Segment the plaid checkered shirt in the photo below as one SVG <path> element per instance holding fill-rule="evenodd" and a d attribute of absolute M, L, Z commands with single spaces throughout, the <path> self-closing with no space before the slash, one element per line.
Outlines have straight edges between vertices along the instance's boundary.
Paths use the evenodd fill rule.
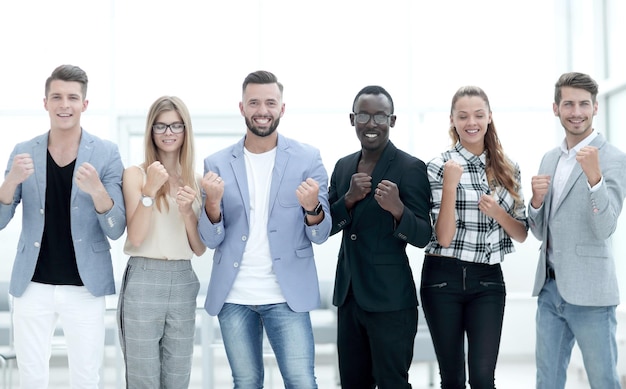
<path fill-rule="evenodd" d="M 445 256 L 476 263 L 495 264 L 502 262 L 505 254 L 514 252 L 514 248 L 511 238 L 495 220 L 481 212 L 478 207 L 478 201 L 483 194 L 489 194 L 494 196 L 500 206 L 514 218 L 525 224 L 528 230 L 528 225 L 521 187 L 521 177 L 519 167 L 515 162 L 515 179 L 518 185 L 518 194 L 521 200 L 516 204 L 513 197 L 504 187 L 490 187 L 486 173 L 486 152 L 478 156 L 474 155 L 457 142 L 454 148 L 433 159 L 427 165 L 432 194 L 431 213 L 433 226 L 436 222 L 440 211 L 442 195 L 444 163 L 451 159 L 460 164 L 464 168 L 456 193 L 456 231 L 450 246 L 445 248 L 438 244 L 434 228 L 430 242 L 425 249 L 425 253 Z"/>

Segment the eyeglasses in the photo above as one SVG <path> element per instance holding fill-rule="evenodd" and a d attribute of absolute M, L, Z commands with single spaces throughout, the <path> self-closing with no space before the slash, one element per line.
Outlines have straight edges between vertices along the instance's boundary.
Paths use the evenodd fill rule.
<path fill-rule="evenodd" d="M 378 124 L 386 124 L 388 120 L 388 118 L 393 115 L 392 114 L 386 115 L 388 114 L 378 114 L 372 115 L 365 113 L 353 113 L 355 116 L 355 121 L 360 124 L 367 124 L 371 119 L 373 117 L 375 123 Z"/>
<path fill-rule="evenodd" d="M 156 123 L 152 125 L 152 129 L 153 133 L 158 134 L 164 134 L 168 128 L 170 129 L 172 133 L 176 134 L 181 133 L 183 132 L 185 128 L 185 124 L 180 122 L 177 122 L 169 124 L 161 123 Z"/>

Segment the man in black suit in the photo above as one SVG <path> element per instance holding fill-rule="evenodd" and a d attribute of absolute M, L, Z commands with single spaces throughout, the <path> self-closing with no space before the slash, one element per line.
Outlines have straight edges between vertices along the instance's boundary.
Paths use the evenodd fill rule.
<path fill-rule="evenodd" d="M 361 389 L 368 388 L 391 389 L 409 388 L 408 375 L 413 353 L 413 344 L 418 322 L 416 288 L 406 252 L 406 243 L 423 248 L 430 239 L 432 229 L 429 216 L 430 188 L 425 165 L 422 161 L 396 148 L 389 139 L 389 129 L 395 125 L 396 119 L 392 98 L 386 90 L 379 86 L 367 86 L 358 93 L 354 101 L 350 120 L 361 143 L 361 150 L 338 160 L 332 175 L 329 192 L 333 225 L 331 235 L 343 230 L 342 242 L 338 257 L 333 303 L 338 307 L 338 347 L 341 384 L 344 389 Z"/>

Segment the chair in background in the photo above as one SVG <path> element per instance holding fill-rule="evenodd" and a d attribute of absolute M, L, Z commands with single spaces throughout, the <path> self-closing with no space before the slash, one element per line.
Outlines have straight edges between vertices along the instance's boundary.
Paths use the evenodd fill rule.
<path fill-rule="evenodd" d="M 11 297 L 8 292 L 9 284 L 7 281 L 0 282 L 0 368 L 2 371 L 2 388 L 12 388 L 12 373 L 15 366 L 16 368 L 16 355 L 13 346 L 11 306 Z"/>
<path fill-rule="evenodd" d="M 435 368 L 437 361 L 435 352 L 428 326 L 424 317 L 422 307 L 418 306 L 418 318 L 419 316 L 418 330 L 414 342 L 414 347 L 413 362 L 424 362 L 428 364 L 428 370 L 429 386 L 434 387 L 435 372 Z"/>

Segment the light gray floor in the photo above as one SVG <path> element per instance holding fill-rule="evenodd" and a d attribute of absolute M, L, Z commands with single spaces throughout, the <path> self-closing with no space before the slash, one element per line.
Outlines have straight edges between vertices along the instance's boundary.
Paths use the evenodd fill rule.
<path fill-rule="evenodd" d="M 521 360 L 501 360 L 498 365 L 496 375 L 496 384 L 497 388 L 514 389 L 529 389 L 534 387 L 535 368 L 532 360 L 523 359 Z M 318 350 L 319 355 L 316 364 L 316 372 L 319 389 L 332 389 L 341 388 L 336 383 L 336 374 L 333 350 L 328 348 Z M 60 354 L 53 357 L 51 361 L 51 382 L 50 389 L 65 389 L 69 387 L 68 372 L 65 355 Z M 213 387 L 219 389 L 232 388 L 230 372 L 223 350 L 216 350 L 214 368 L 215 374 Z M 122 377 L 120 369 L 116 367 L 116 352 L 112 347 L 108 347 L 103 376 L 104 380 L 103 389 L 115 389 L 117 377 Z M 438 377 L 436 373 L 434 386 L 430 387 L 428 383 L 428 365 L 424 363 L 415 363 L 410 370 L 410 381 L 414 389 L 427 389 L 439 387 Z M 266 368 L 266 374 L 265 389 L 283 388 L 282 382 L 279 371 L 273 361 L 268 361 Z M 203 389 L 202 378 L 202 351 L 196 348 L 190 388 L 195 389 Z M 566 389 L 585 389 L 589 388 L 583 372 L 570 368 Z M 17 371 L 13 370 L 13 388 L 18 388 L 17 381 Z"/>

